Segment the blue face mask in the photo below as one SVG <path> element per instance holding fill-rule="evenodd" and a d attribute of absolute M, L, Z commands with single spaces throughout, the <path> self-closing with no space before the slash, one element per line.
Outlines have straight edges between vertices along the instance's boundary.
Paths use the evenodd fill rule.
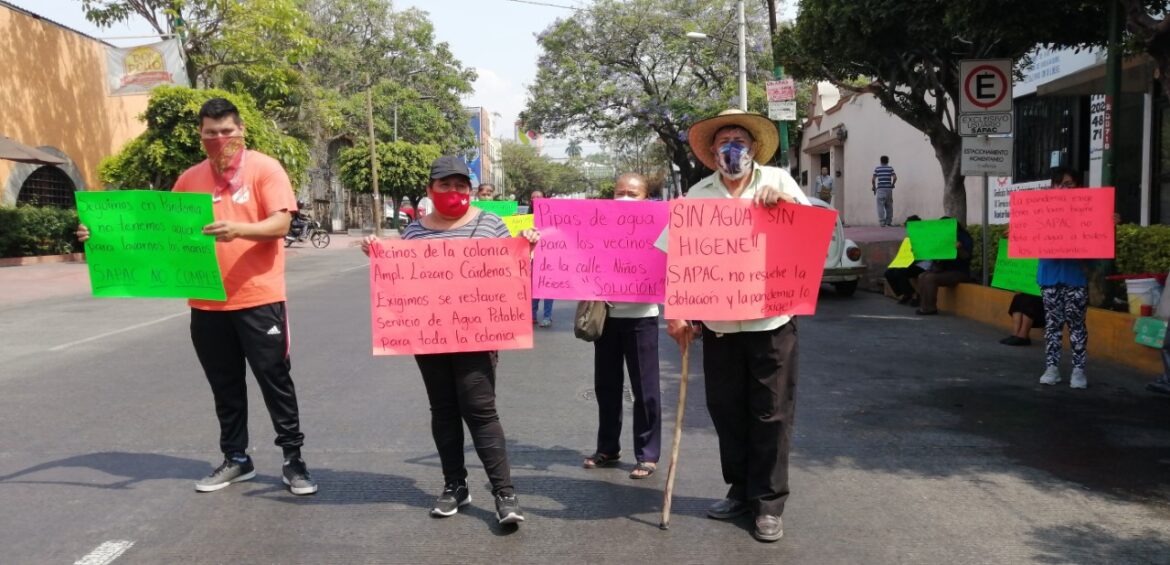
<path fill-rule="evenodd" d="M 750 169 L 753 157 L 750 153 L 750 147 L 738 141 L 734 141 L 723 144 L 719 147 L 718 158 L 718 167 L 725 177 L 735 180 L 743 177 Z"/>

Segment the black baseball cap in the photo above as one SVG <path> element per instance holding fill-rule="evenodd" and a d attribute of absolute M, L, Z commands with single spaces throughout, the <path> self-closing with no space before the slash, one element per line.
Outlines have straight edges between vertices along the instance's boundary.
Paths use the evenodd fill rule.
<path fill-rule="evenodd" d="M 431 164 L 430 175 L 430 179 L 434 180 L 456 175 L 460 175 L 470 180 L 470 171 L 466 163 L 458 157 L 453 155 L 447 155 L 437 159 Z"/>

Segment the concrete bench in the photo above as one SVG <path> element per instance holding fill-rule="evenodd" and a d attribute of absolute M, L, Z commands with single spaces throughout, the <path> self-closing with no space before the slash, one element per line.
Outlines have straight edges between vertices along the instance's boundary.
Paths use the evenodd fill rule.
<path fill-rule="evenodd" d="M 1090 307 L 1088 311 L 1086 322 L 1089 336 L 1088 345 L 1088 354 L 1091 359 L 1102 359 L 1124 364 L 1153 374 L 1162 373 L 1160 350 L 1136 344 L 1133 328 L 1136 317 L 1131 314 Z M 967 283 L 951 288 L 941 288 L 937 302 L 940 310 L 1001 328 L 1006 334 L 1011 332 L 1012 327 L 1008 309 L 1015 292 Z M 1043 323 L 1033 329 L 1032 338 L 1043 343 Z"/>

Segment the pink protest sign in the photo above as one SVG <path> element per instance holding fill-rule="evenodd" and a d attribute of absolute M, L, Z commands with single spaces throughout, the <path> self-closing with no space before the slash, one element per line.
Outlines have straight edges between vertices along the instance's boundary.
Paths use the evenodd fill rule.
<path fill-rule="evenodd" d="M 668 238 L 666 317 L 673 319 L 708 320 L 747 320 L 782 315 L 814 314 L 828 248 L 836 222 L 836 212 L 813 206 L 784 204 L 771 208 L 756 206 L 746 199 L 685 199 L 671 202 Z"/>
<path fill-rule="evenodd" d="M 424 354 L 533 348 L 531 314 L 529 242 L 518 238 L 501 239 L 425 240 L 390 240 L 371 244 L 370 263 L 373 351 L 375 355 Z"/>
<path fill-rule="evenodd" d="M 653 245 L 666 225 L 667 204 L 659 201 L 637 201 L 541 199 L 535 202 L 535 225 L 541 235 L 533 261 L 533 295 L 538 298 L 661 303 L 664 297 L 666 256 Z"/>
<path fill-rule="evenodd" d="M 1009 258 L 1023 258 L 1107 259 L 1115 256 L 1114 187 L 1101 188 L 1033 190 L 1012 192 L 1010 200 Z"/>

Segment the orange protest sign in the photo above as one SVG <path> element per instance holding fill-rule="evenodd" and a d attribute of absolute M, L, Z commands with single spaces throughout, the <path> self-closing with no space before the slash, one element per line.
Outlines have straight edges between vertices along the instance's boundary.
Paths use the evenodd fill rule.
<path fill-rule="evenodd" d="M 814 314 L 829 245 L 836 222 L 836 212 L 812 206 L 785 204 L 774 207 L 755 206 L 747 199 L 684 199 L 671 202 L 668 237 L 666 316 L 672 319 L 710 320 L 747 320 L 782 315 Z"/>
<path fill-rule="evenodd" d="M 1110 259 L 1115 255 L 1114 188 L 1029 190 L 1013 192 L 1010 196 L 1009 258 L 1091 259 Z"/>
<path fill-rule="evenodd" d="M 454 240 L 392 240 L 373 243 L 370 249 L 370 267 L 373 350 L 374 355 L 425 354 L 531 348 L 533 344 L 531 317 L 531 274 L 528 241 L 519 238 L 481 239 Z"/>

